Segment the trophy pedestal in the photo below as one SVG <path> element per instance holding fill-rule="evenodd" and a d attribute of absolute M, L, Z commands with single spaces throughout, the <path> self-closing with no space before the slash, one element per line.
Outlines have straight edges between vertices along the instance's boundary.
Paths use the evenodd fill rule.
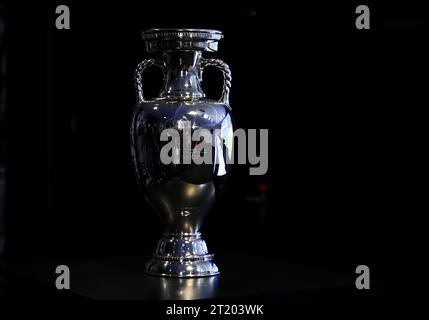
<path fill-rule="evenodd" d="M 219 274 L 218 268 L 213 259 L 213 254 L 209 254 L 207 248 L 205 241 L 201 237 L 200 233 L 187 234 L 185 233 L 165 233 L 158 243 L 156 251 L 146 265 L 145 270 L 146 274 L 169 277 L 200 277 L 213 276 Z"/>

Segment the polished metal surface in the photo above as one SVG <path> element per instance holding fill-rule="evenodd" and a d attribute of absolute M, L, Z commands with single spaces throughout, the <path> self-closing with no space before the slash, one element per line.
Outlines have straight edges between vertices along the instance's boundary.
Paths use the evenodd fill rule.
<path fill-rule="evenodd" d="M 215 275 L 219 273 L 218 268 L 213 260 L 213 254 L 209 254 L 207 248 L 205 241 L 200 237 L 200 233 L 197 232 L 189 235 L 182 233 L 166 233 L 158 243 L 156 251 L 153 255 L 151 260 L 147 263 L 146 268 L 147 273 L 155 275 L 160 275 L 168 277 L 174 276 L 198 277 Z"/>
<path fill-rule="evenodd" d="M 179 49 L 188 50 L 209 51 L 214 52 L 218 50 L 218 41 L 223 38 L 222 32 L 217 30 L 201 29 L 151 29 L 142 32 L 142 37 L 145 41 L 147 52 L 156 52 L 168 50 L 175 50 Z"/>
<path fill-rule="evenodd" d="M 213 277 L 191 278 L 181 278 L 177 279 L 165 278 L 160 279 L 158 288 L 159 292 L 159 298 L 163 300 L 185 300 L 208 299 L 212 299 L 217 296 L 219 277 L 215 276 Z"/>
<path fill-rule="evenodd" d="M 200 234 L 200 228 L 205 217 L 222 191 L 226 180 L 231 170 L 228 157 L 232 157 L 233 131 L 229 101 L 229 94 L 231 83 L 231 75 L 229 67 L 220 59 L 204 59 L 201 52 L 217 48 L 217 41 L 223 37 L 220 31 L 188 29 L 152 29 L 142 33 L 149 52 L 162 51 L 162 59 L 148 59 L 141 62 L 137 67 L 135 75 L 137 101 L 131 125 L 132 156 L 138 180 L 145 196 L 160 217 L 165 227 L 165 232 L 157 247 L 156 251 L 145 267 L 148 274 L 170 277 L 199 277 L 217 275 L 219 271 Z M 211 148 L 214 161 L 210 164 L 183 164 L 163 164 L 160 159 L 161 148 L 167 143 L 160 139 L 161 132 L 166 129 L 175 129 L 181 136 L 181 144 L 174 148 L 180 151 L 186 137 L 185 132 L 192 133 L 201 128 L 209 130 L 212 134 Z M 219 101 L 206 98 L 201 86 L 203 71 L 206 66 L 218 67 L 222 73 L 224 82 L 222 95 Z M 144 69 L 152 65 L 159 66 L 163 72 L 165 84 L 159 96 L 153 99 L 146 99 L 143 92 L 142 78 Z M 192 141 L 191 148 L 197 146 L 199 142 Z"/>

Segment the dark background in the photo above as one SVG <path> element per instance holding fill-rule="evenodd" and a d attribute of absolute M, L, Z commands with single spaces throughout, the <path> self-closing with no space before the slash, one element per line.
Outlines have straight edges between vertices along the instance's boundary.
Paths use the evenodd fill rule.
<path fill-rule="evenodd" d="M 269 128 L 269 172 L 263 176 L 249 176 L 247 166 L 237 166 L 224 196 L 206 220 L 202 231 L 211 252 L 223 249 L 266 256 L 344 273 L 353 273 L 357 265 L 368 264 L 374 278 L 387 285 L 392 260 L 397 258 L 415 211 L 411 209 L 418 192 L 410 192 L 414 185 L 409 179 L 419 177 L 415 167 L 423 151 L 417 139 L 424 134 L 422 92 L 428 74 L 423 70 L 428 55 L 423 41 L 427 36 L 423 6 L 414 2 L 380 5 L 368 3 L 371 11 L 371 30 L 355 30 L 355 8 L 360 2 L 344 4 L 303 2 L 279 4 L 251 1 L 222 3 L 218 2 L 108 1 L 62 1 L 18 3 L 10 1 L 6 7 L 7 37 L 7 101 L 5 128 L 6 193 L 5 200 L 6 249 L 4 258 L 8 261 L 60 260 L 67 258 L 85 258 L 152 253 L 162 231 L 161 222 L 142 197 L 135 179 L 130 155 L 129 128 L 134 102 L 133 71 L 138 62 L 147 57 L 139 32 L 154 27 L 212 28 L 224 31 L 219 53 L 209 55 L 223 59 L 230 65 L 233 77 L 231 100 L 236 128 Z M 69 5 L 71 13 L 71 30 L 56 30 L 55 25 L 55 7 L 60 4 Z M 161 74 L 155 67 L 148 70 L 145 77 L 146 94 L 155 96 L 162 85 Z M 204 87 L 209 96 L 217 97 L 221 89 L 221 75 L 208 69 Z M 265 197 L 266 212 L 248 197 Z M 405 238 L 419 241 L 417 232 Z M 408 255 L 413 257 L 413 247 L 407 247 Z"/>

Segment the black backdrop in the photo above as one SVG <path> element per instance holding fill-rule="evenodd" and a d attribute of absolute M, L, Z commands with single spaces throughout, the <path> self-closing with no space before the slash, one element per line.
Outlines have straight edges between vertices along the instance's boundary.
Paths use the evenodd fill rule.
<path fill-rule="evenodd" d="M 202 2 L 124 1 L 89 2 L 68 1 L 59 3 L 9 3 L 7 14 L 7 150 L 6 221 L 7 259 L 31 261 L 151 253 L 162 231 L 160 222 L 140 194 L 130 161 L 129 124 L 135 99 L 132 79 L 135 65 L 147 56 L 140 35 L 141 30 L 157 27 L 213 28 L 223 30 L 225 37 L 216 56 L 230 64 L 233 75 L 231 98 L 236 128 L 269 128 L 269 170 L 266 176 L 249 176 L 246 166 L 237 166 L 224 196 L 205 221 L 203 232 L 211 251 L 223 249 L 253 253 L 352 274 L 357 265 L 368 264 L 374 277 L 384 280 L 389 268 L 388 258 L 400 248 L 401 235 L 408 225 L 401 216 L 414 214 L 408 208 L 410 201 L 404 196 L 411 186 L 407 179 L 414 175 L 415 167 L 405 162 L 421 153 L 416 137 L 420 136 L 423 107 L 419 101 L 425 49 L 421 40 L 425 31 L 422 8 L 408 2 L 381 6 L 370 5 L 372 31 L 356 31 L 354 10 L 359 3 L 337 4 L 328 3 L 270 4 L 251 1 L 239 3 Z M 55 29 L 55 6 L 68 4 L 71 11 L 71 30 Z M 220 75 L 208 69 L 204 84 L 209 96 L 216 96 L 221 90 Z M 147 95 L 155 95 L 161 86 L 161 77 L 156 69 L 148 69 L 146 79 Z M 267 211 L 262 217 L 260 206 L 247 200 L 258 195 L 265 188 Z"/>

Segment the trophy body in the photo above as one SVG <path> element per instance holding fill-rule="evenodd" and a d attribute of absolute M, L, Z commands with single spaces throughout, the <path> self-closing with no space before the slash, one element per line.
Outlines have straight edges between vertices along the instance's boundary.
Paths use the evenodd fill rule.
<path fill-rule="evenodd" d="M 138 181 L 146 198 L 159 216 L 166 229 L 151 259 L 146 265 L 146 272 L 153 275 L 176 277 L 196 277 L 217 275 L 219 271 L 201 236 L 200 229 L 204 218 L 221 192 L 230 170 L 233 140 L 233 130 L 229 102 L 229 93 L 231 77 L 228 66 L 219 59 L 202 59 L 202 51 L 217 51 L 217 43 L 222 37 L 220 31 L 196 29 L 151 29 L 143 33 L 147 51 L 160 54 L 162 58 L 145 60 L 138 65 L 135 76 L 137 95 L 137 101 L 131 125 L 131 141 L 132 155 Z M 222 96 L 218 101 L 206 98 L 201 86 L 203 69 L 207 66 L 214 66 L 222 71 L 224 82 Z M 143 94 L 142 75 L 145 68 L 152 65 L 160 67 L 164 76 L 164 87 L 158 97 L 147 101 Z M 200 141 L 189 141 L 198 129 L 204 129 L 211 134 L 209 141 L 205 139 L 211 150 L 212 161 L 197 164 L 192 161 L 192 152 L 197 152 Z M 169 143 L 177 161 L 165 164 L 162 160 L 162 149 Z M 172 129 L 177 133 L 180 140 L 164 139 Z M 185 152 L 187 144 L 189 153 Z"/>

